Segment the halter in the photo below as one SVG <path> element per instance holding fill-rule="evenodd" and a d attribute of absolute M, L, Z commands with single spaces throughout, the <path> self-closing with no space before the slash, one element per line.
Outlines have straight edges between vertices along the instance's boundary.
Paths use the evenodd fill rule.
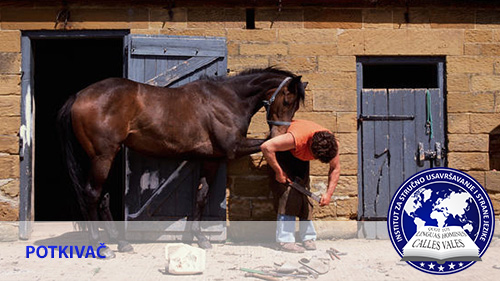
<path fill-rule="evenodd" d="M 274 101 L 277 95 L 288 81 L 292 79 L 291 77 L 287 77 L 282 81 L 269 100 L 265 100 L 263 101 L 265 109 L 266 109 L 266 115 L 267 123 L 270 125 L 284 126 L 288 126 L 292 123 L 291 122 L 285 121 L 276 121 L 270 120 L 270 107 Z"/>

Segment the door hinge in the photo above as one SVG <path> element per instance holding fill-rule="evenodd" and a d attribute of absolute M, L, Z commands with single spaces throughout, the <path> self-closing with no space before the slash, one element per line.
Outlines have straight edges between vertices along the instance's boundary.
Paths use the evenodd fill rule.
<path fill-rule="evenodd" d="M 361 115 L 358 117 L 358 121 L 362 122 L 367 121 L 397 121 L 414 120 L 415 116 L 411 115 Z"/>

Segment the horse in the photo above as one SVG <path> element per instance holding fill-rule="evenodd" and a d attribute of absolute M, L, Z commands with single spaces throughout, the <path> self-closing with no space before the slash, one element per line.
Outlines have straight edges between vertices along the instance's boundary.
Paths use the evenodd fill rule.
<path fill-rule="evenodd" d="M 273 67 L 259 69 L 250 69 L 233 76 L 219 77 L 205 77 L 176 88 L 163 88 L 140 83 L 123 78 L 109 78 L 92 84 L 69 98 L 58 113 L 58 122 L 66 165 L 77 196 L 79 206 L 88 228 L 91 244 L 100 245 L 97 221 L 101 218 L 112 242 L 118 243 L 118 252 L 132 251 L 133 247 L 118 234 L 109 209 L 109 194 L 103 194 L 103 187 L 114 159 L 122 145 L 142 154 L 151 156 L 178 159 L 201 159 L 200 184 L 196 194 L 196 207 L 193 213 L 193 232 L 201 248 L 211 248 L 210 241 L 200 232 L 199 223 L 210 184 L 214 181 L 219 162 L 232 159 L 260 151 L 260 146 L 266 139 L 250 139 L 246 136 L 252 116 L 264 106 L 267 112 L 267 119 L 271 137 L 285 132 L 300 104 L 304 102 L 306 82 L 301 82 L 301 76 Z M 115 257 L 113 252 L 107 246 L 99 252 L 107 258 Z"/>

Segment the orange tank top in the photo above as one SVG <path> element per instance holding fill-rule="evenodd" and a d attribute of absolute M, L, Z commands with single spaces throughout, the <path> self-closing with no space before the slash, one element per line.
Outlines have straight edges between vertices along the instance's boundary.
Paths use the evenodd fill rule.
<path fill-rule="evenodd" d="M 315 159 L 312 153 L 310 148 L 313 135 L 317 132 L 322 131 L 326 131 L 330 132 L 329 130 L 313 122 L 305 120 L 293 120 L 287 131 L 289 133 L 291 133 L 294 138 L 295 144 L 295 149 L 291 150 L 292 155 L 297 158 L 304 161 L 309 161 Z"/>

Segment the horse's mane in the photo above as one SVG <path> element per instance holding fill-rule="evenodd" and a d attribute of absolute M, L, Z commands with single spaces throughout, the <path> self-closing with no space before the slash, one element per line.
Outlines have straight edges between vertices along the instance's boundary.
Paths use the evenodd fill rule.
<path fill-rule="evenodd" d="M 230 79 L 234 79 L 242 76 L 258 74 L 264 74 L 269 73 L 281 75 L 286 77 L 290 77 L 295 78 L 298 76 L 289 71 L 284 70 L 274 66 L 264 68 L 255 68 L 247 69 L 233 76 L 214 76 L 202 75 L 199 80 L 205 80 L 217 82 L 224 81 Z M 305 98 L 305 91 L 298 91 L 298 97 L 300 101 L 304 102 Z"/>

